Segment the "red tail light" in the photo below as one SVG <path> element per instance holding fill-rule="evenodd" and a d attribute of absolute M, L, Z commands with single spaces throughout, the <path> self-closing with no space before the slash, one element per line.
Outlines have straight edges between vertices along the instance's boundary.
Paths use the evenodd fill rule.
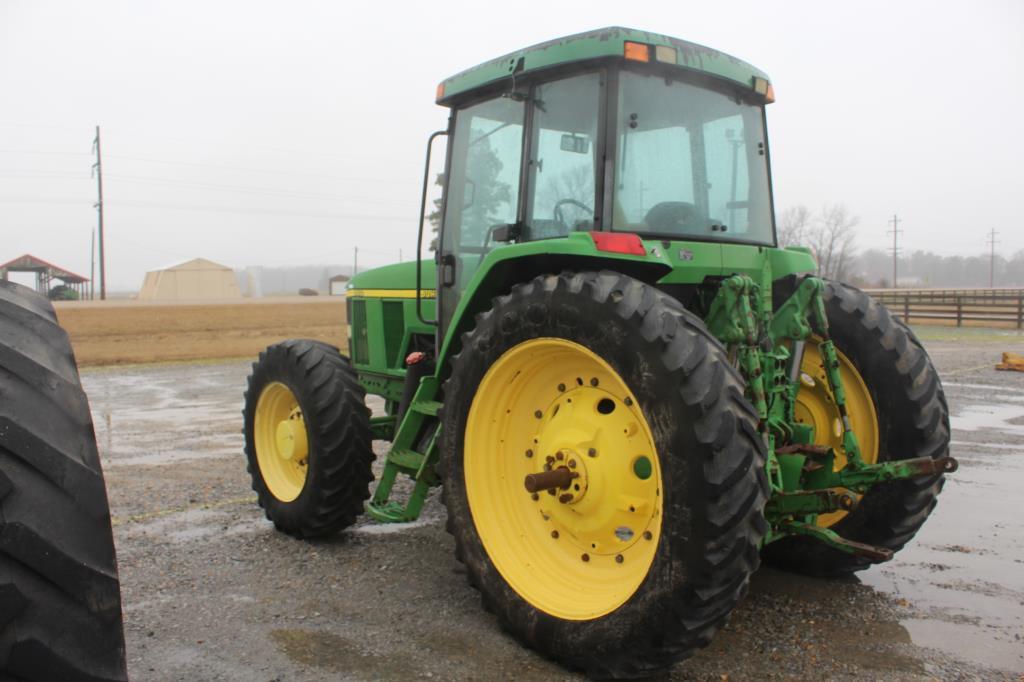
<path fill-rule="evenodd" d="M 591 236 L 594 242 L 596 248 L 600 251 L 642 256 L 646 254 L 646 250 L 639 236 L 633 233 L 591 232 Z"/>

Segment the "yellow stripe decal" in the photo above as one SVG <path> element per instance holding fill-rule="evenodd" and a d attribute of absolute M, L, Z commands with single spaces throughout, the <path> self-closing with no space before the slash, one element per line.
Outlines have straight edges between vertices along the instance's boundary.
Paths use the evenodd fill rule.
<path fill-rule="evenodd" d="M 391 298 L 412 299 L 416 298 L 416 289 L 351 289 L 346 292 L 346 297 L 387 298 Z M 435 298 L 436 292 L 432 289 L 423 289 L 421 292 L 421 297 L 427 299 L 431 299 Z"/>

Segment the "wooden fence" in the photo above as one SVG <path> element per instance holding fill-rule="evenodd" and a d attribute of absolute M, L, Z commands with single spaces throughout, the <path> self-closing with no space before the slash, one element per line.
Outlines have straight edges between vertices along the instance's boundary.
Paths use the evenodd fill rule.
<path fill-rule="evenodd" d="M 1005 327 L 1020 329 L 1024 328 L 1024 289 L 877 289 L 865 291 L 874 298 L 883 303 L 896 315 L 909 322 L 966 325 Z"/>

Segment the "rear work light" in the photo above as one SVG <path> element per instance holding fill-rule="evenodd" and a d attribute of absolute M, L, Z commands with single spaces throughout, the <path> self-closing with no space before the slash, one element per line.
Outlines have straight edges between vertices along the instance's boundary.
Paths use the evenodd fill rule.
<path fill-rule="evenodd" d="M 641 256 L 646 255 L 646 250 L 640 238 L 636 233 L 591 232 L 591 236 L 594 242 L 595 246 L 599 251 Z"/>

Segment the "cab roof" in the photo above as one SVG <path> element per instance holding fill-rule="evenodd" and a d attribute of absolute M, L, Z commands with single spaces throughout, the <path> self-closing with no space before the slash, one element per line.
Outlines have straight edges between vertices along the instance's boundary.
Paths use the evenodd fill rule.
<path fill-rule="evenodd" d="M 628 42 L 648 46 L 649 60 L 687 70 L 700 72 L 745 86 L 764 94 L 769 81 L 766 74 L 748 63 L 710 48 L 665 35 L 621 27 L 608 27 L 552 40 L 513 52 L 463 71 L 441 82 L 438 87 L 437 103 L 448 107 L 460 95 L 513 76 L 518 76 L 561 65 L 606 57 L 624 57 Z"/>

